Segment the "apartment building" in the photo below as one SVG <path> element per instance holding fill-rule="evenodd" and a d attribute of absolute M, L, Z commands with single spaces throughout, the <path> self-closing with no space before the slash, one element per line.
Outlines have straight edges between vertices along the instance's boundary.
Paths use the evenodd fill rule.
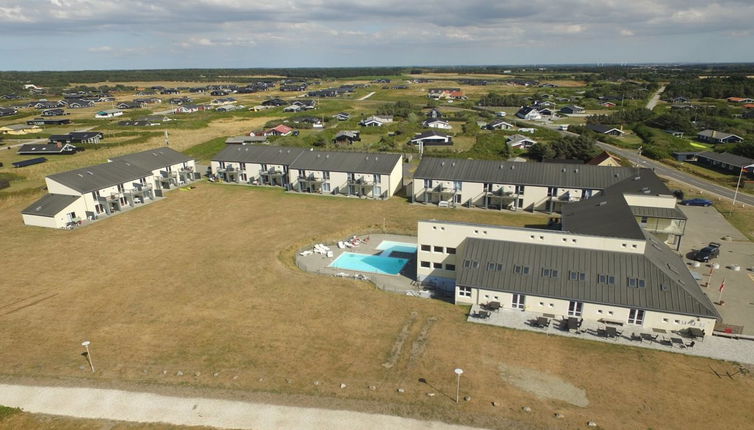
<path fill-rule="evenodd" d="M 259 185 L 279 186 L 290 189 L 290 180 L 288 174 L 291 163 L 295 160 L 305 151 L 303 148 L 289 147 L 246 145 L 241 146 L 229 145 L 211 160 L 211 171 L 225 182 Z"/>
<path fill-rule="evenodd" d="M 52 228 L 65 228 L 104 216 L 116 214 L 127 208 L 146 203 L 162 196 L 163 190 L 173 185 L 186 184 L 198 177 L 194 175 L 182 175 L 181 170 L 193 172 L 194 160 L 182 154 L 167 148 L 155 149 L 112 159 L 110 162 L 51 175 L 45 178 L 48 194 L 22 211 L 24 224 Z"/>

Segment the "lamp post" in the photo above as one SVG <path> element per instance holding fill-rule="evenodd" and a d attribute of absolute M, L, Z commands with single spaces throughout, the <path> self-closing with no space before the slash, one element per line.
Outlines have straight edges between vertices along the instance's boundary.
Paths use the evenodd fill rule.
<path fill-rule="evenodd" d="M 719 263 L 713 263 L 711 266 L 708 281 L 706 285 L 708 288 L 711 284 L 711 282 L 712 276 L 715 270 L 719 269 L 720 266 Z"/>
<path fill-rule="evenodd" d="M 94 373 L 95 370 L 93 364 L 91 357 L 89 346 L 91 342 L 87 340 L 87 341 L 82 342 L 82 346 L 84 346 L 86 351 L 86 356 L 92 372 Z"/>
<path fill-rule="evenodd" d="M 746 166 L 741 166 L 740 169 L 736 188 L 734 194 L 733 202 L 729 216 L 733 213 L 737 199 L 737 196 L 742 178 L 742 176 L 744 169 L 748 169 L 754 167 L 754 165 L 750 165 Z"/>
<path fill-rule="evenodd" d="M 456 399 L 456 403 L 460 402 L 459 401 L 460 387 L 460 378 L 463 373 L 463 370 L 459 368 L 455 368 L 454 372 L 457 376 L 457 384 Z"/>

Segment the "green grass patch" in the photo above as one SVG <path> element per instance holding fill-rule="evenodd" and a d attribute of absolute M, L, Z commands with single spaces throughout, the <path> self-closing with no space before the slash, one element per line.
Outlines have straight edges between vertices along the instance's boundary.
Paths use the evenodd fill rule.
<path fill-rule="evenodd" d="M 21 413 L 23 411 L 19 408 L 17 408 L 2 406 L 0 404 L 0 421 L 4 421 L 3 420 L 17 414 Z"/>
<path fill-rule="evenodd" d="M 212 157 L 225 148 L 225 143 L 226 137 L 219 137 L 193 146 L 184 151 L 185 154 L 200 161 L 210 161 Z"/>

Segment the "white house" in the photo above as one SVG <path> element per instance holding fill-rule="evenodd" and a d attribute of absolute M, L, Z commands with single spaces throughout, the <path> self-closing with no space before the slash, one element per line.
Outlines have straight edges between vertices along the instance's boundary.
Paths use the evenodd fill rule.
<path fill-rule="evenodd" d="M 441 119 L 435 118 L 431 118 L 433 119 L 428 119 L 423 122 L 424 127 L 448 130 L 452 129 L 452 125 L 447 121 Z"/>
<path fill-rule="evenodd" d="M 118 109 L 108 109 L 110 110 L 106 110 L 100 111 L 95 114 L 95 118 L 98 119 L 111 118 L 121 116 L 123 115 L 123 111 L 122 111 Z"/>

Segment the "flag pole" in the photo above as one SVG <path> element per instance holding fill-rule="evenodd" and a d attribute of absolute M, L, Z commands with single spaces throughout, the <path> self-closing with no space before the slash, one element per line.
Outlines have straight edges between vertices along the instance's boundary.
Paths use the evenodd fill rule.
<path fill-rule="evenodd" d="M 722 305 L 722 295 L 723 291 L 725 288 L 725 279 L 726 281 L 725 277 L 719 288 L 719 298 L 718 303 Z"/>

